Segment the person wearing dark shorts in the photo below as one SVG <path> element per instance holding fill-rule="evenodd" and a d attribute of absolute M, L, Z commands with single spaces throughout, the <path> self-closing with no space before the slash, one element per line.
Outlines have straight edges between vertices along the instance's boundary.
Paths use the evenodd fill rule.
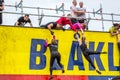
<path fill-rule="evenodd" d="M 50 32 L 53 36 L 54 32 L 50 29 L 56 29 L 57 27 L 57 23 L 55 22 L 50 22 L 45 25 L 41 25 L 42 28 L 46 28 L 49 29 Z"/>
<path fill-rule="evenodd" d="M 99 75 L 100 74 L 102 73 L 98 70 L 96 68 L 90 57 L 90 55 L 94 55 L 103 53 L 103 54 L 108 52 L 100 52 L 92 51 L 87 48 L 86 39 L 83 34 L 82 36 L 82 40 L 80 42 L 78 34 L 76 34 L 76 38 L 79 43 L 79 45 L 81 49 L 81 51 L 82 51 L 85 58 L 91 65 L 96 71 Z"/>
<path fill-rule="evenodd" d="M 53 24 L 53 28 L 52 26 L 51 29 L 56 29 L 57 23 L 55 22 L 50 22 L 46 24 L 45 28 L 48 28 L 46 27 L 50 24 Z"/>
<path fill-rule="evenodd" d="M 27 23 L 31 24 L 30 25 L 30 27 L 34 27 L 33 26 L 28 14 L 25 14 L 25 16 L 20 17 L 15 24 L 15 26 L 23 26 Z"/>
<path fill-rule="evenodd" d="M 45 46 L 45 47 L 49 47 L 51 55 L 50 62 L 50 80 L 53 78 L 52 74 L 53 68 L 53 64 L 56 58 L 57 61 L 57 64 L 61 67 L 62 71 L 63 74 L 64 72 L 64 68 L 62 64 L 61 63 L 61 56 L 59 52 L 58 51 L 58 46 L 56 38 L 55 40 L 55 35 L 53 35 L 53 39 L 51 40 L 51 44 L 48 44 L 48 41 L 46 39 Z"/>
<path fill-rule="evenodd" d="M 78 22 L 79 21 L 75 18 L 71 18 L 72 25 L 73 24 L 74 24 Z"/>

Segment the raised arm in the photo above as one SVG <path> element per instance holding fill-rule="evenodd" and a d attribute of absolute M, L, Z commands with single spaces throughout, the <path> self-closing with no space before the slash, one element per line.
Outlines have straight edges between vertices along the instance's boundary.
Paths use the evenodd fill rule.
<path fill-rule="evenodd" d="M 51 44 L 48 44 L 48 39 L 46 39 L 44 46 L 47 47 Z M 54 35 L 52 36 L 54 40 L 56 40 L 56 36 Z"/>
<path fill-rule="evenodd" d="M 50 29 L 54 26 L 53 25 L 52 23 L 47 26 L 47 27 L 53 36 L 54 32 Z"/>
<path fill-rule="evenodd" d="M 15 24 L 15 26 L 18 26 L 19 22 L 17 21 Z"/>
<path fill-rule="evenodd" d="M 33 27 L 33 25 L 34 24 L 30 23 L 30 27 Z"/>
<path fill-rule="evenodd" d="M 77 33 L 76 35 L 77 40 L 79 44 L 80 46 L 81 44 L 81 42 L 79 37 Z"/>
<path fill-rule="evenodd" d="M 86 41 L 86 36 L 85 38 L 84 34 L 82 34 L 82 38 L 85 42 L 85 44 L 89 43 Z"/>

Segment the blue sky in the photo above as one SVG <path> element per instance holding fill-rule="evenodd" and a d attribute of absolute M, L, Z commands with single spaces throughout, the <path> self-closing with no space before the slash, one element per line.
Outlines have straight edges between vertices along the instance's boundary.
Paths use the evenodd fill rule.
<path fill-rule="evenodd" d="M 81 1 L 85 2 L 84 3 L 84 7 L 85 7 L 87 11 L 93 11 L 93 7 L 95 10 L 95 11 L 99 9 L 100 7 L 100 2 L 102 5 L 104 14 L 105 13 L 111 13 L 120 14 L 120 4 L 119 6 L 120 0 L 77 0 L 78 4 Z M 46 8 L 56 8 L 56 5 L 60 6 L 63 2 L 65 5 L 65 9 L 69 10 L 71 5 L 72 5 L 72 0 L 23 0 L 23 6 L 37 7 Z M 5 14 L 3 16 L 3 25 L 14 25 L 14 24 L 21 15 Z M 101 21 L 93 21 L 91 20 L 89 24 L 89 30 L 100 31 L 102 31 L 102 26 Z M 55 21 L 59 18 L 48 17 L 44 17 L 42 21 L 42 25 L 43 24 L 53 21 Z M 54 11 L 49 10 L 49 11 L 44 10 L 43 9 L 44 14 L 49 15 L 58 15 L 61 16 L 62 14 L 62 12 L 59 12 L 59 14 L 55 14 L 57 13 Z M 38 17 L 32 16 L 30 16 L 31 19 L 34 26 L 34 27 L 38 27 Z M 19 2 L 21 0 L 5 0 L 5 4 L 11 5 L 15 5 L 15 2 Z M 24 13 L 29 13 L 36 14 L 38 13 L 37 10 L 29 9 L 24 9 Z M 104 22 L 105 31 L 107 31 L 110 29 L 108 28 L 112 26 L 112 22 Z M 15 8 L 11 8 L 5 7 L 5 10 L 4 11 L 21 12 L 21 10 L 19 9 L 16 11 Z M 90 15 L 93 18 L 100 18 L 100 16 L 96 15 L 95 17 L 91 14 L 86 14 L 86 16 Z M 105 19 L 111 19 L 111 16 L 104 16 Z M 117 21 L 118 19 L 119 21 L 120 17 L 114 17 Z M 41 12 L 42 10 L 40 10 L 40 14 Z M 77 7 L 79 7 L 78 5 Z"/>

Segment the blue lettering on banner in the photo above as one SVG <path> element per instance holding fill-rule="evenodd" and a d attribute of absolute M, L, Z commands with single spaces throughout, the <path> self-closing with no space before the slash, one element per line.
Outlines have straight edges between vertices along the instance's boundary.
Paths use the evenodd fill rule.
<path fill-rule="evenodd" d="M 78 42 L 73 41 L 71 49 L 70 54 L 68 65 L 68 70 L 73 70 L 74 65 L 77 65 L 79 68 L 79 70 L 84 70 L 84 67 L 82 57 L 81 51 L 79 46 Z M 77 60 L 74 60 L 75 54 L 77 54 Z M 77 50 L 77 53 L 74 52 Z"/>
<path fill-rule="evenodd" d="M 100 55 L 92 55 L 90 56 L 93 63 L 95 59 L 96 61 L 96 62 L 98 66 L 99 70 L 105 70 L 102 63 L 101 58 L 100 60 Z M 104 46 L 104 42 L 99 42 L 98 46 L 96 50 L 98 52 L 102 52 L 103 46 Z M 94 48 L 94 42 L 90 42 L 89 49 L 93 51 L 95 51 Z M 90 70 L 93 70 L 93 68 L 89 63 Z"/>
<path fill-rule="evenodd" d="M 31 44 L 30 58 L 30 69 L 44 69 L 46 66 L 46 56 L 44 55 L 45 47 L 44 46 L 45 40 L 39 39 L 32 39 Z M 36 57 L 40 57 L 40 64 L 36 64 Z M 35 51 L 37 50 L 37 46 L 38 44 L 42 46 L 41 47 L 40 51 Z"/>
<path fill-rule="evenodd" d="M 113 47 L 113 43 L 109 43 L 108 50 L 108 55 L 109 53 L 108 59 L 108 63 L 110 64 L 108 64 L 110 72 L 111 71 L 120 71 L 120 65 L 118 66 L 114 66 L 114 60 L 116 60 L 112 58 L 114 58 L 113 55 L 113 49 L 114 51 Z"/>
<path fill-rule="evenodd" d="M 30 56 L 30 66 L 29 64 L 31 71 L 32 69 L 37 70 L 44 69 L 46 66 L 46 56 L 44 55 L 46 48 L 44 46 L 45 40 L 41 39 L 32 39 L 31 41 Z M 74 66 L 78 66 L 78 69 L 81 70 L 85 70 L 83 59 L 81 50 L 79 45 L 77 41 L 73 41 L 72 44 L 70 51 L 70 54 L 68 63 L 67 70 L 74 70 Z M 115 60 L 113 56 L 114 49 L 113 48 L 113 43 L 108 43 L 108 66 L 110 71 L 118 71 L 120 70 L 120 66 L 114 66 L 114 60 Z M 100 55 L 93 55 L 92 57 L 91 55 L 91 60 L 94 62 L 95 59 L 98 66 L 99 70 L 103 70 L 103 71 L 105 70 L 104 65 L 103 65 L 101 60 Z M 99 42 L 99 43 L 96 50 L 94 51 L 99 51 L 101 52 L 103 48 L 105 43 L 103 42 Z M 89 48 L 90 50 L 94 50 L 94 48 L 95 42 L 90 42 L 89 44 Z M 36 64 L 36 58 L 39 57 L 40 59 L 40 63 L 38 64 Z M 59 66 L 58 66 L 55 64 L 52 66 L 56 69 L 60 69 Z M 37 49 L 37 45 L 40 45 L 41 47 L 41 48 L 38 52 Z M 93 69 L 89 63 L 89 70 L 93 70 Z M 77 60 L 75 60 L 75 55 L 77 55 Z M 68 51 L 69 53 L 69 50 Z"/>
<path fill-rule="evenodd" d="M 45 40 L 39 39 L 32 39 L 31 45 L 30 58 L 30 69 L 39 70 L 40 69 L 44 69 L 46 66 L 46 55 L 45 57 L 44 53 L 46 50 L 46 48 L 44 46 Z M 55 59 L 53 66 L 54 71 L 55 70 L 59 70 L 60 68 L 56 63 L 55 65 L 56 61 Z M 36 57 L 39 57 L 41 62 L 39 63 L 41 64 L 36 64 Z M 41 45 L 41 47 L 40 51 L 36 51 L 37 49 L 37 45 Z M 57 42 L 58 42 L 58 41 L 57 40 Z"/>

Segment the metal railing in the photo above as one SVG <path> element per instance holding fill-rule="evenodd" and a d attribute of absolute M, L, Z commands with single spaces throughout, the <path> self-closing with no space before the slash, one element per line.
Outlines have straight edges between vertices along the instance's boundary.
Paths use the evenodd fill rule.
<path fill-rule="evenodd" d="M 64 16 L 66 12 L 70 12 L 70 10 L 66 10 L 65 11 L 64 6 L 63 2 L 62 4 L 58 9 L 56 6 L 56 9 L 50 8 L 45 8 L 37 7 L 33 7 L 23 6 L 22 4 L 22 0 L 19 2 L 21 3 L 19 3 L 15 5 L 5 5 L 5 7 L 11 7 L 16 9 L 16 11 L 19 9 L 17 8 L 21 9 L 21 12 L 17 13 L 19 12 L 12 12 L 8 11 L 9 12 L 3 11 L 2 12 L 2 13 L 11 14 L 18 14 L 23 15 L 28 13 L 24 13 L 24 9 L 26 8 L 29 9 L 33 9 L 37 10 L 37 13 L 33 14 L 31 13 L 28 15 L 37 16 L 38 18 L 39 27 L 41 23 L 43 17 L 60 17 L 62 16 L 48 15 L 44 13 L 43 14 L 43 10 L 45 10 L 56 11 L 56 15 L 60 10 L 63 14 Z M 93 10 L 93 12 L 88 12 L 90 11 L 86 12 L 86 16 L 88 13 L 88 17 L 86 19 L 88 25 L 90 20 L 95 20 L 103 22 L 102 23 L 102 29 L 104 32 L 104 21 L 109 21 L 113 23 L 116 22 L 120 22 L 120 20 L 115 20 L 114 18 L 115 16 L 119 16 L 120 18 L 120 14 L 106 13 L 104 13 L 100 10 L 102 10 L 102 6 L 100 4 L 100 9 L 96 11 Z M 104 15 L 108 15 L 111 16 L 111 19 L 106 19 L 105 20 Z M 95 18 L 96 15 L 98 15 L 102 18 Z M 40 14 L 40 9 L 42 11 Z M 93 17 L 89 16 L 92 15 L 93 15 Z M 80 17 L 76 17 L 74 18 L 78 18 Z M 66 17 L 65 15 L 64 17 Z"/>

